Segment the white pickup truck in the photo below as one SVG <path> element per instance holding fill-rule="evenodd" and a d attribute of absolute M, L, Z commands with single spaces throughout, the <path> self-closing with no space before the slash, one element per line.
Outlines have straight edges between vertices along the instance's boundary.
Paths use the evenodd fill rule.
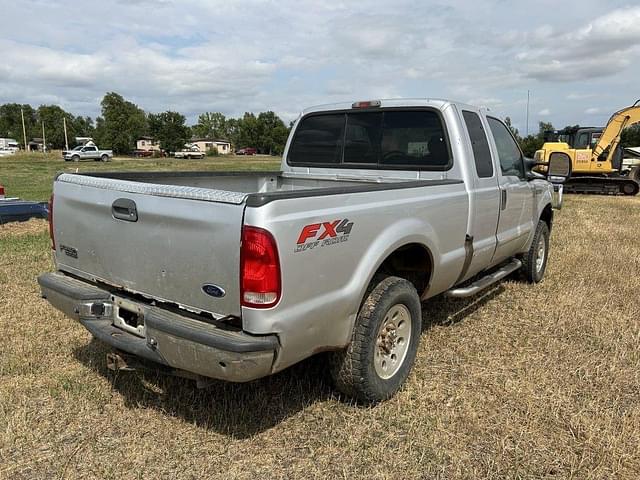
<path fill-rule="evenodd" d="M 62 154 L 65 161 L 72 161 L 77 162 L 83 160 L 90 160 L 107 162 L 113 158 L 113 154 L 112 150 L 102 150 L 92 143 L 87 143 L 89 144 L 77 146 L 71 150 L 63 150 Z"/>
<path fill-rule="evenodd" d="M 174 153 L 174 158 L 191 159 L 202 159 L 205 157 L 205 153 L 201 151 L 196 145 L 187 145 L 182 151 L 178 151 Z"/>
<path fill-rule="evenodd" d="M 329 352 L 329 366 L 339 390 L 366 403 L 388 399 L 405 381 L 415 360 L 421 333 L 422 303 L 435 296 L 468 297 L 518 270 L 529 283 L 541 281 L 548 261 L 554 187 L 523 156 L 509 129 L 501 120 L 474 106 L 445 100 L 413 99 L 360 102 L 306 109 L 294 125 L 278 172 L 173 172 L 61 174 L 55 179 L 51 204 L 51 236 L 57 271 L 39 276 L 42 294 L 50 303 L 83 324 L 96 337 L 117 349 L 110 359 L 111 368 L 121 368 L 133 356 L 150 360 L 185 375 L 244 382 L 272 374 L 319 352 Z M 558 153 L 543 167 L 550 179 L 560 183 L 570 175 L 570 159 Z"/>

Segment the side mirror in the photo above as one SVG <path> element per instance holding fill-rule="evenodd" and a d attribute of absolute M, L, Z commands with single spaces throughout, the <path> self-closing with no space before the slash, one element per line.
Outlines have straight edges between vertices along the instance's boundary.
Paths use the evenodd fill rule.
<path fill-rule="evenodd" d="M 526 180 L 530 181 L 538 179 L 544 180 L 548 177 L 534 169 L 541 164 L 530 158 L 524 157 L 523 160 L 525 168 L 526 176 Z"/>
<path fill-rule="evenodd" d="M 554 152 L 550 154 L 547 170 L 547 178 L 551 183 L 558 184 L 563 184 L 571 175 L 572 167 L 571 160 L 568 154 L 561 152 Z"/>
<path fill-rule="evenodd" d="M 561 152 L 555 152 L 550 155 L 547 170 L 547 180 L 553 184 L 553 190 L 552 207 L 555 209 L 561 209 L 563 201 L 563 183 L 571 176 L 572 168 L 571 160 L 568 154 Z"/>

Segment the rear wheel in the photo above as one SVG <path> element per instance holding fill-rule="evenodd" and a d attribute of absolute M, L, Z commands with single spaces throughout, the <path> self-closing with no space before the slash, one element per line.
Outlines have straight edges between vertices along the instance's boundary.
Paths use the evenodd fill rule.
<path fill-rule="evenodd" d="M 101 161 L 104 162 L 110 161 L 109 160 L 109 159 L 108 155 L 105 154 L 101 156 Z"/>
<path fill-rule="evenodd" d="M 528 251 L 523 258 L 523 270 L 525 277 L 529 283 L 537 283 L 541 281 L 545 274 L 548 259 L 549 249 L 549 229 L 547 224 L 543 220 L 539 220 L 532 243 Z"/>
<path fill-rule="evenodd" d="M 402 386 L 409 374 L 415 360 L 421 332 L 421 307 L 418 295 L 413 285 L 405 279 L 388 276 L 375 285 L 369 292 L 357 317 L 350 344 L 345 350 L 331 353 L 331 373 L 337 388 L 343 393 L 361 402 L 373 403 L 388 399 Z"/>
<path fill-rule="evenodd" d="M 639 189 L 638 181 L 637 180 L 632 182 L 627 180 L 622 184 L 620 189 L 622 194 L 631 196 L 637 194 Z"/>
<path fill-rule="evenodd" d="M 73 155 L 72 157 L 72 161 L 77 162 L 81 159 L 80 158 L 78 155 Z"/>

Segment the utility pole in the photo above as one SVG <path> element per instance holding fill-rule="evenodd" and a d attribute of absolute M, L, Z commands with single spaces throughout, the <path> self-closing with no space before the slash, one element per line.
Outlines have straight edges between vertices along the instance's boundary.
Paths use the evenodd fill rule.
<path fill-rule="evenodd" d="M 43 154 L 46 154 L 46 141 L 45 132 L 44 121 L 42 121 L 42 125 L 43 143 Z"/>
<path fill-rule="evenodd" d="M 69 150 L 67 132 L 66 121 L 66 117 L 63 116 L 63 122 L 65 141 L 65 150 Z"/>
<path fill-rule="evenodd" d="M 529 134 L 529 110 L 530 96 L 530 92 L 531 91 L 527 90 L 527 97 L 526 116 L 526 135 L 528 138 Z"/>
<path fill-rule="evenodd" d="M 25 152 L 29 150 L 26 149 L 28 149 L 26 133 L 24 118 L 23 108 L 21 106 L 21 115 L 22 123 L 23 135 Z"/>

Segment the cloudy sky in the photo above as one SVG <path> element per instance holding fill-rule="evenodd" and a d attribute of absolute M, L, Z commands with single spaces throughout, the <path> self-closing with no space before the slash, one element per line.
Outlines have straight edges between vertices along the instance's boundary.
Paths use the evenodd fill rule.
<path fill-rule="evenodd" d="M 75 114 L 98 116 L 99 102 L 106 91 L 116 91 L 149 111 L 178 110 L 193 122 L 202 111 L 220 111 L 233 117 L 247 111 L 273 110 L 289 121 L 304 107 L 341 100 L 405 97 L 430 97 L 451 98 L 488 107 L 501 116 L 510 116 L 521 132 L 525 131 L 527 90 L 531 91 L 529 129 L 535 131 L 538 120 L 552 121 L 558 128 L 567 124 L 604 125 L 610 113 L 640 98 L 640 7 L 636 1 L 542 0 L 523 2 L 505 0 L 432 2 L 419 0 L 322 2 L 314 1 L 199 1 L 143 0 L 99 1 L 0 0 L 0 103 L 58 104 Z"/>

